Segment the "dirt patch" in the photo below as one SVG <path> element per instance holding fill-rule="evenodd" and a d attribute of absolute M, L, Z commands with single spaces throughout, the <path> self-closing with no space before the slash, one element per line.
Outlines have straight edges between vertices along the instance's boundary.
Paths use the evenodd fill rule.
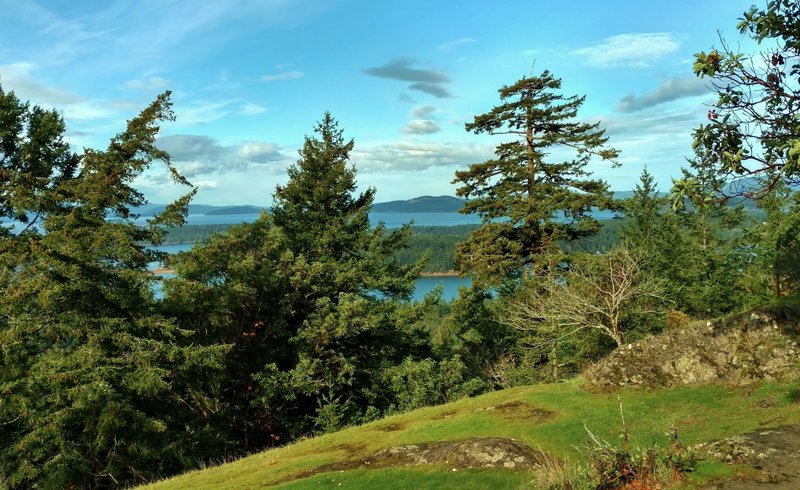
<path fill-rule="evenodd" d="M 522 401 L 514 401 L 502 404 L 475 409 L 474 412 L 493 412 L 500 416 L 509 420 L 515 421 L 526 420 L 538 422 L 546 421 L 551 419 L 555 416 L 555 412 L 537 407 Z"/>
<path fill-rule="evenodd" d="M 387 424 L 375 427 L 378 430 L 384 432 L 392 432 L 402 430 L 406 428 L 407 424 L 391 423 L 392 424 Z"/>
<path fill-rule="evenodd" d="M 440 420 L 449 418 L 456 414 L 458 412 L 452 411 L 446 411 L 431 417 L 432 420 Z"/>
<path fill-rule="evenodd" d="M 551 419 L 555 416 L 555 412 L 537 407 L 521 401 L 516 401 L 495 406 L 498 413 L 505 418 L 511 420 L 530 420 L 540 422 L 546 421 Z"/>
<path fill-rule="evenodd" d="M 320 473 L 365 468 L 381 468 L 435 464 L 444 465 L 453 470 L 467 468 L 503 468 L 517 470 L 523 470 L 543 465 L 547 455 L 513 439 L 503 438 L 470 438 L 466 440 L 412 444 L 388 447 L 364 458 L 352 458 L 348 460 L 323 465 L 302 473 L 291 475 L 275 484 L 306 478 Z"/>
<path fill-rule="evenodd" d="M 346 452 L 347 456 L 353 456 L 362 452 L 368 447 L 364 444 L 340 444 L 332 446 L 333 450 Z"/>
<path fill-rule="evenodd" d="M 747 465 L 757 470 L 757 479 L 718 482 L 707 488 L 717 490 L 739 490 L 764 488 L 775 489 L 800 489 L 800 425 L 789 425 L 780 427 L 755 431 L 706 444 L 697 445 L 692 448 L 703 456 L 723 461 L 727 463 Z"/>

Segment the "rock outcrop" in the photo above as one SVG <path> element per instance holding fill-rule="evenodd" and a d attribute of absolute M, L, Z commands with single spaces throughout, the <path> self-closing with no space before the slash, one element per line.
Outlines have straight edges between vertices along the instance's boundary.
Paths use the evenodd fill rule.
<path fill-rule="evenodd" d="M 747 465 L 757 470 L 753 478 L 741 481 L 736 480 L 720 482 L 708 488 L 716 490 L 740 490 L 766 487 L 772 490 L 800 488 L 800 425 L 791 425 L 756 431 L 704 444 L 699 444 L 690 448 L 702 457 L 714 459 L 733 464 Z"/>
<path fill-rule="evenodd" d="M 684 328 L 674 330 L 634 343 L 625 345 L 586 371 L 585 377 L 590 386 L 606 389 L 623 386 L 666 387 L 699 383 L 720 382 L 740 385 L 762 380 L 783 380 L 797 377 L 800 372 L 800 351 L 797 346 L 800 335 L 800 306 L 781 305 L 756 308 L 750 312 L 705 322 L 695 322 Z"/>

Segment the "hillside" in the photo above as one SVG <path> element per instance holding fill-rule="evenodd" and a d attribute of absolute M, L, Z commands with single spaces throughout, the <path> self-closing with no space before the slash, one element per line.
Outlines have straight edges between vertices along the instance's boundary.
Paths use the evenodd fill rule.
<path fill-rule="evenodd" d="M 552 479 L 564 461 L 568 467 L 583 466 L 587 458 L 587 428 L 599 438 L 621 445 L 620 401 L 634 447 L 666 446 L 665 432 L 675 423 L 683 445 L 702 443 L 753 431 L 800 423 L 799 395 L 795 384 L 768 383 L 739 389 L 716 385 L 647 390 L 625 389 L 613 394 L 593 393 L 583 390 L 580 379 L 564 383 L 514 388 L 435 407 L 426 408 L 278 448 L 214 468 L 199 471 L 147 486 L 154 490 L 223 488 L 234 489 L 279 488 L 379 488 L 383 489 L 424 488 L 531 488 L 531 482 Z M 757 475 L 757 471 L 745 465 L 727 465 L 712 459 L 703 459 L 688 477 L 689 488 L 738 475 Z"/>
<path fill-rule="evenodd" d="M 257 206 L 243 205 L 238 206 L 233 206 L 210 210 L 203 213 L 207 216 L 241 215 L 254 214 L 259 214 L 262 212 L 263 208 Z"/>
<path fill-rule="evenodd" d="M 422 196 L 406 200 L 401 200 L 377 203 L 372 206 L 371 212 L 376 213 L 426 213 L 430 212 L 443 213 L 448 213 L 457 212 L 463 207 L 464 201 L 455 197 L 447 196 Z"/>

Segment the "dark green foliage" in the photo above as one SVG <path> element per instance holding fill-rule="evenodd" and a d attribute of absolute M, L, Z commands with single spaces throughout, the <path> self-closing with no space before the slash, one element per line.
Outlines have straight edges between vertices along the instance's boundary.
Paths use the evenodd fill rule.
<path fill-rule="evenodd" d="M 594 253 L 607 251 L 620 244 L 620 236 L 623 220 L 618 218 L 599 221 L 600 227 L 596 234 L 579 238 L 571 241 L 563 241 L 559 243 L 560 248 L 565 252 L 587 252 Z"/>
<path fill-rule="evenodd" d="M 0 420 L 4 421 L 0 447 L 0 481 L 6 486 L 56 488 L 73 486 L 87 488 L 127 485 L 194 466 L 217 446 L 216 435 L 208 423 L 217 406 L 207 395 L 217 380 L 216 373 L 224 346 L 198 347 L 191 344 L 191 331 L 183 330 L 157 312 L 151 288 L 154 278 L 147 270 L 147 263 L 156 257 L 141 245 L 143 241 L 158 243 L 162 225 L 179 225 L 191 193 L 167 208 L 146 227 L 134 225 L 130 209 L 145 202 L 143 196 L 132 187 L 132 180 L 156 160 L 163 160 L 172 171 L 168 156 L 154 147 L 159 121 L 172 119 L 168 94 L 164 94 L 128 124 L 126 131 L 114 137 L 106 151 L 88 150 L 78 158 L 61 141 L 64 126 L 57 114 L 18 104 L 19 111 L 3 111 L 4 117 L 16 114 L 18 124 L 3 127 L 16 130 L 18 146 L 5 145 L 2 161 L 11 163 L 11 189 L 5 209 L 16 217 L 29 216 L 40 227 L 28 227 L 19 235 L 5 235 L 0 246 L 4 286 L 0 300 L 0 408 Z M 104 217 L 112 211 L 123 218 L 112 223 Z M 5 107 L 16 99 L 0 93 Z M 32 129 L 37 119 L 50 122 Z"/>
<path fill-rule="evenodd" d="M 17 233 L 34 225 L 47 213 L 58 210 L 64 204 L 52 191 L 61 183 L 72 179 L 80 161 L 80 157 L 71 151 L 68 144 L 63 141 L 65 127 L 61 116 L 54 110 L 47 111 L 37 106 L 32 107 L 26 102 L 20 101 L 13 92 L 5 93 L 0 85 L 0 220 L 13 219 L 22 223 L 21 227 L 15 228 Z M 9 231 L 6 226 L 0 226 L 0 237 Z"/>
<path fill-rule="evenodd" d="M 421 273 L 449 272 L 455 270 L 455 251 L 457 244 L 464 241 L 480 225 L 456 225 L 454 226 L 411 226 L 412 234 L 408 239 L 405 247 L 397 251 L 394 256 L 401 265 L 413 265 L 426 258 Z M 597 234 L 585 237 L 569 242 L 560 242 L 559 246 L 566 252 L 593 252 L 609 250 L 619 242 L 619 229 L 621 220 L 613 219 L 600 221 L 600 228 Z M 181 244 L 204 243 L 209 240 L 212 234 L 225 232 L 232 224 L 208 224 L 204 225 L 187 225 L 167 228 L 161 244 Z"/>
<path fill-rule="evenodd" d="M 746 230 L 745 236 L 748 247 L 746 251 L 749 259 L 746 270 L 747 284 L 764 300 L 764 290 L 770 290 L 774 296 L 780 297 L 796 293 L 800 284 L 800 210 L 800 194 L 792 191 L 785 185 L 777 184 L 770 195 L 764 197 L 757 202 L 764 214 Z"/>
<path fill-rule="evenodd" d="M 407 247 L 397 252 L 395 256 L 401 264 L 413 264 L 424 258 L 425 262 L 423 272 L 446 272 L 455 270 L 454 255 L 457 244 L 465 240 L 471 231 L 476 229 L 478 225 L 458 225 L 460 226 L 436 227 L 412 227 L 412 235 L 408 238 Z"/>
<path fill-rule="evenodd" d="M 576 122 L 576 115 L 585 97 L 566 97 L 560 94 L 561 81 L 546 71 L 539 76 L 524 77 L 512 85 L 499 89 L 501 104 L 466 125 L 466 130 L 478 134 L 509 134 L 518 139 L 499 144 L 495 149 L 496 159 L 470 165 L 468 170 L 456 172 L 454 183 L 460 184 L 456 195 L 469 199 L 461 212 L 465 214 L 477 214 L 483 219 L 483 226 L 472 233 L 469 240 L 458 247 L 457 262 L 461 273 L 470 275 L 479 285 L 498 285 L 505 280 L 518 278 L 523 268 L 546 269 L 551 261 L 542 257 L 556 253 L 558 241 L 569 241 L 595 233 L 600 226 L 589 214 L 592 208 L 608 209 L 612 203 L 607 186 L 603 181 L 591 178 L 586 166 L 594 155 L 608 160 L 615 158 L 619 152 L 605 146 L 607 139 L 599 125 Z M 557 149 L 566 156 L 563 160 L 554 159 L 552 153 Z"/>
<path fill-rule="evenodd" d="M 173 264 L 179 277 L 166 283 L 166 304 L 172 313 L 203 334 L 205 344 L 232 343 L 234 347 L 225 360 L 229 385 L 221 395 L 227 415 L 223 421 L 230 436 L 232 453 L 249 452 L 312 432 L 332 430 L 373 416 L 394 404 L 384 372 L 418 351 L 425 355 L 424 332 L 415 333 L 412 326 L 421 313 L 407 303 L 421 265 L 402 265 L 393 258 L 411 234 L 408 227 L 388 232 L 381 227 L 371 228 L 367 217 L 375 190 L 356 195 L 355 171 L 348 162 L 352 141 L 345 141 L 333 118 L 327 113 L 311 137 L 307 137 L 298 162 L 289 169 L 290 182 L 277 188 L 272 216 L 265 213 L 254 223 L 238 225 L 212 237 L 207 244 L 177 257 Z"/>
<path fill-rule="evenodd" d="M 165 234 L 161 241 L 162 244 L 182 244 L 203 243 L 207 241 L 213 233 L 222 233 L 232 226 L 231 224 L 205 224 L 203 225 L 187 225 L 179 227 L 170 227 L 165 230 Z"/>
<path fill-rule="evenodd" d="M 518 336 L 516 331 L 497 321 L 495 313 L 496 302 L 490 293 L 478 287 L 461 289 L 459 297 L 451 303 L 448 314 L 438 322 L 432 332 L 432 345 L 440 358 L 448 358 L 455 355 L 465 364 L 470 375 L 492 382 L 492 369 L 503 357 L 514 353 Z"/>
<path fill-rule="evenodd" d="M 389 379 L 390 390 L 396 400 L 396 409 L 400 411 L 407 411 L 426 406 L 450 402 L 468 396 L 484 392 L 487 383 L 476 377 L 465 379 L 469 375 L 466 367 L 459 357 L 457 355 L 437 362 L 429 357 L 418 361 L 408 357 L 399 365 L 388 370 L 386 375 Z"/>
<path fill-rule="evenodd" d="M 644 171 L 632 197 L 624 203 L 626 218 L 622 224 L 621 239 L 644 260 L 643 266 L 648 273 L 664 278 L 669 298 L 675 302 L 674 308 L 695 317 L 708 318 L 740 310 L 748 305 L 754 292 L 744 277 L 744 266 L 747 259 L 747 245 L 740 240 L 745 210 L 740 206 L 733 206 L 719 197 L 717 176 L 702 157 L 698 156 L 682 174 L 694 182 L 692 192 L 684 197 L 676 213 L 667 206 L 668 198 L 659 196 L 651 175 Z M 658 330 L 656 325 L 643 326 L 648 331 Z"/>

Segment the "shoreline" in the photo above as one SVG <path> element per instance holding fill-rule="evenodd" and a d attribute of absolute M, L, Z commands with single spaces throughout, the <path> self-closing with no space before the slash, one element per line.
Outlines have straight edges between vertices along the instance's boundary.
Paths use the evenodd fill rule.
<path fill-rule="evenodd" d="M 419 276 L 423 278 L 428 277 L 459 277 L 459 273 L 453 270 L 442 272 L 422 272 Z"/>

